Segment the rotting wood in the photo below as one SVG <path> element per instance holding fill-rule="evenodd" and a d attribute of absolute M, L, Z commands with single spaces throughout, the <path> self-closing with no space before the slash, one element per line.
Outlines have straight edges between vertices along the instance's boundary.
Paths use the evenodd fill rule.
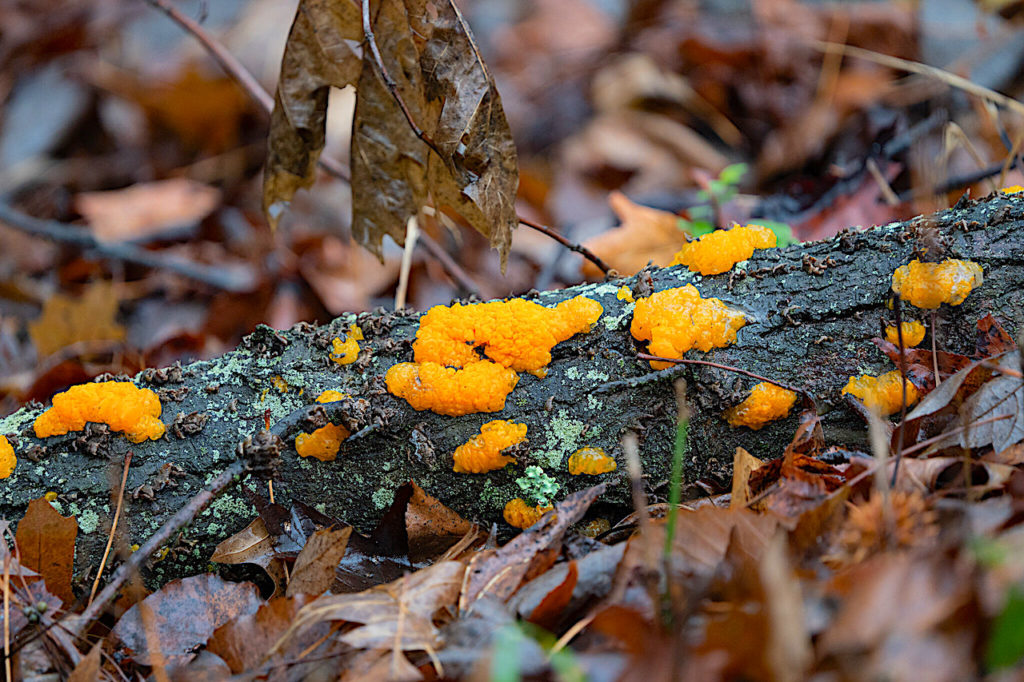
<path fill-rule="evenodd" d="M 346 441 L 334 463 L 300 459 L 291 448 L 282 453 L 281 478 L 273 485 L 278 502 L 301 500 L 367 531 L 391 500 L 392 491 L 410 478 L 467 518 L 487 523 L 499 520 L 504 502 L 521 494 L 517 481 L 527 465 L 537 464 L 562 485 L 561 496 L 596 483 L 595 477 L 568 475 L 567 456 L 584 445 L 599 446 L 619 460 L 619 470 L 598 478 L 610 484 L 601 502 L 629 506 L 629 487 L 619 441 L 627 430 L 638 433 L 650 501 L 664 501 L 675 418 L 672 377 L 687 376 L 692 410 L 685 472 L 687 481 L 712 478 L 727 482 L 732 455 L 738 444 L 760 458 L 780 455 L 795 426 L 795 416 L 757 431 L 730 428 L 720 417 L 722 410 L 739 402 L 755 381 L 711 367 L 680 367 L 655 373 L 635 356 L 640 347 L 628 333 L 632 306 L 615 297 L 620 286 L 631 287 L 634 296 L 688 283 L 749 314 L 735 346 L 694 355 L 806 388 L 816 397 L 829 443 L 863 444 L 865 429 L 838 394 L 850 375 L 893 368 L 869 339 L 880 334 L 893 269 L 917 256 L 921 228 L 938 227 L 946 256 L 973 259 L 984 267 L 985 282 L 962 306 L 940 312 L 940 347 L 957 352 L 972 352 L 977 319 L 991 312 L 1012 335 L 1021 331 L 1024 303 L 1024 198 L 1000 197 L 970 202 L 934 215 L 805 245 L 759 251 L 736 272 L 701 279 L 681 268 L 651 270 L 630 278 L 526 295 L 547 306 L 580 294 L 600 300 L 605 312 L 593 330 L 556 346 L 546 379 L 523 373 L 503 412 L 450 417 L 415 411 L 385 391 L 382 374 L 393 363 L 410 359 L 419 313 L 375 313 L 344 316 L 323 327 L 301 324 L 286 332 L 260 327 L 236 349 L 214 360 L 141 373 L 137 382 L 161 393 L 164 423 L 201 424 L 201 428 L 170 428 L 162 440 L 134 444 L 101 428 L 38 441 L 30 428 L 42 406 L 29 406 L 0 421 L 0 432 L 14 437 L 19 460 L 15 474 L 3 482 L 2 515 L 11 520 L 20 518 L 29 500 L 56 490 L 61 512 L 77 516 L 80 528 L 76 570 L 85 577 L 98 565 L 112 514 L 108 467 L 119 467 L 128 448 L 134 451 L 123 521 L 130 542 L 141 542 L 234 459 L 238 443 L 262 430 L 266 416 L 281 431 L 326 388 L 350 393 L 361 408 L 349 415 L 364 432 Z M 237 486 L 211 506 L 153 567 L 152 579 L 161 581 L 206 569 L 213 545 L 244 526 L 256 513 Z M 462 475 L 451 472 L 451 453 L 491 419 L 507 419 L 528 424 L 528 444 L 518 450 L 518 464 L 484 475 Z M 330 341 L 357 319 L 365 334 L 359 361 L 342 368 L 329 360 Z M 829 263 L 828 267 L 805 268 L 805 263 Z M 248 483 L 265 493 L 263 482 Z"/>

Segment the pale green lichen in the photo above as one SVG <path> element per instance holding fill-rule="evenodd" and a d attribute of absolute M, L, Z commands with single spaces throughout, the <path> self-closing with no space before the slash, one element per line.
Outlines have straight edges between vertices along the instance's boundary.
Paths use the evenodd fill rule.
<path fill-rule="evenodd" d="M 524 472 L 524 476 L 517 479 L 516 483 L 523 492 L 524 497 L 528 504 L 535 504 L 543 507 L 551 504 L 560 487 L 559 483 L 553 478 L 547 475 L 540 466 L 528 466 Z"/>
<path fill-rule="evenodd" d="M 502 509 L 508 500 L 509 496 L 503 489 L 493 484 L 490 479 L 486 479 L 482 488 L 479 494 L 481 500 L 488 506 L 494 509 Z"/>
<path fill-rule="evenodd" d="M 595 396 L 589 393 L 587 396 L 588 407 L 592 410 L 598 410 L 602 404 L 600 400 Z"/>
<path fill-rule="evenodd" d="M 569 412 L 565 410 L 561 410 L 550 418 L 545 432 L 547 448 L 534 453 L 536 458 L 542 463 L 551 468 L 556 468 L 561 465 L 562 459 L 579 448 L 582 435 L 588 425 L 582 421 L 572 419 Z M 597 436 L 600 432 L 599 428 L 591 427 L 588 436 Z"/>
<path fill-rule="evenodd" d="M 99 517 L 97 513 L 91 510 L 85 510 L 75 514 L 79 529 L 84 534 L 91 534 L 96 530 L 99 524 Z"/>
<path fill-rule="evenodd" d="M 392 490 L 384 488 L 380 488 L 373 493 L 372 497 L 372 501 L 376 509 L 381 510 L 385 509 L 393 502 L 394 494 Z"/>
<path fill-rule="evenodd" d="M 581 379 L 581 372 L 577 366 L 571 366 L 566 370 L 565 374 L 567 378 L 575 381 Z"/>

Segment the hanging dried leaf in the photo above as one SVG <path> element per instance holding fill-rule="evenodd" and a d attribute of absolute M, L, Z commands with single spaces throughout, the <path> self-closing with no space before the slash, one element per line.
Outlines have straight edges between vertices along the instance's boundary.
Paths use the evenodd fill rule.
<path fill-rule="evenodd" d="M 361 41 L 360 13 L 357 5 L 349 0 L 303 0 L 299 5 L 286 43 L 271 121 L 263 189 L 264 210 L 273 226 L 281 214 L 280 202 L 289 202 L 297 190 L 310 187 L 315 179 L 315 166 L 325 143 L 326 117 L 329 88 L 354 84 L 360 73 L 360 58 L 349 41 Z"/>
<path fill-rule="evenodd" d="M 516 151 L 498 92 L 459 10 L 448 0 L 387 0 L 371 3 L 372 27 L 381 62 L 368 47 L 359 57 L 346 41 L 363 40 L 359 5 L 349 0 L 302 0 L 290 34 L 272 119 L 264 187 L 264 207 L 272 226 L 296 190 L 310 186 L 315 178 L 315 164 L 324 145 L 328 87 L 357 86 L 351 148 L 353 203 L 352 234 L 359 243 L 380 257 L 384 234 L 403 244 L 408 218 L 415 216 L 431 194 L 437 207 L 450 207 L 499 249 L 504 267 L 516 218 L 514 203 L 518 182 Z"/>

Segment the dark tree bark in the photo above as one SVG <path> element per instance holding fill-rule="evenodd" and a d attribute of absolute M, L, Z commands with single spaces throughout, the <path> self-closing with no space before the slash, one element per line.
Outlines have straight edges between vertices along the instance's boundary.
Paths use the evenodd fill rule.
<path fill-rule="evenodd" d="M 110 469 L 118 481 L 125 451 L 134 450 L 127 490 L 136 492 L 122 518 L 131 542 L 141 542 L 234 457 L 239 442 L 263 429 L 266 415 L 280 432 L 323 390 L 336 389 L 353 395 L 351 419 L 364 433 L 343 443 L 337 460 L 327 463 L 297 457 L 289 437 L 274 490 L 280 503 L 298 499 L 367 531 L 390 502 L 393 490 L 410 478 L 465 517 L 487 523 L 500 521 L 504 502 L 522 494 L 517 482 L 527 465 L 536 464 L 561 485 L 560 496 L 596 483 L 595 477 L 568 475 L 565 459 L 583 445 L 599 446 L 620 460 L 618 471 L 599 477 L 610 485 L 602 503 L 629 506 L 629 486 L 621 460 L 620 438 L 629 430 L 638 434 L 650 499 L 665 497 L 676 418 L 672 378 L 686 376 L 691 415 L 685 473 L 688 482 L 704 478 L 728 482 L 734 449 L 740 445 L 761 458 L 780 456 L 796 425 L 795 415 L 757 431 L 730 428 L 720 417 L 722 410 L 738 402 L 755 381 L 707 366 L 678 368 L 655 373 L 634 355 L 643 348 L 628 333 L 632 307 L 615 296 L 620 286 L 630 286 L 635 295 L 694 282 L 704 297 L 715 296 L 749 314 L 735 346 L 690 356 L 726 364 L 808 389 L 815 396 L 829 443 L 863 444 L 866 429 L 839 397 L 848 376 L 894 368 L 869 339 L 880 334 L 893 270 L 928 249 L 941 248 L 941 256 L 973 259 L 984 267 L 985 283 L 958 308 L 943 307 L 938 316 L 939 346 L 957 352 L 973 352 L 975 321 L 991 312 L 1011 334 L 1018 334 L 1024 314 L 1024 198 L 998 197 L 959 205 L 935 215 L 863 231 L 848 231 L 828 241 L 760 251 L 735 273 L 699 278 L 682 268 L 656 269 L 630 278 L 531 295 L 546 306 L 582 293 L 603 303 L 604 313 L 594 329 L 557 346 L 546 379 L 523 374 L 502 412 L 451 417 L 416 411 L 384 390 L 383 374 L 394 362 L 410 360 L 419 314 L 367 313 L 345 316 L 322 328 L 301 324 L 283 333 L 260 327 L 236 349 L 215 360 L 140 374 L 136 382 L 160 392 L 168 431 L 163 439 L 136 444 L 100 428 L 39 441 L 32 434 L 32 422 L 42 407 L 28 407 L 0 421 L 0 432 L 14 437 L 19 460 L 15 474 L 3 482 L 2 513 L 8 519 L 20 518 L 28 501 L 55 490 L 63 513 L 76 515 L 80 525 L 77 571 L 86 572 L 98 565 L 113 508 Z M 256 513 L 237 486 L 196 520 L 165 559 L 155 564 L 153 578 L 161 580 L 206 568 L 212 546 L 245 525 Z M 515 465 L 484 475 L 453 474 L 451 453 L 490 420 L 502 418 L 528 424 L 528 441 Z M 357 319 L 366 336 L 358 362 L 342 368 L 329 360 L 330 341 Z M 166 463 L 180 470 L 161 488 L 161 471 Z M 247 483 L 265 494 L 264 482 Z"/>

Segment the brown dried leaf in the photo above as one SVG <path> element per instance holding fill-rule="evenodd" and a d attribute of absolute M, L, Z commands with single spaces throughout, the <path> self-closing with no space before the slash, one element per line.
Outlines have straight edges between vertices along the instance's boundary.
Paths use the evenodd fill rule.
<path fill-rule="evenodd" d="M 281 597 L 275 598 L 264 604 L 254 613 L 231 621 L 216 629 L 207 642 L 206 649 L 222 658 L 235 674 L 255 669 L 264 661 L 268 652 L 288 628 L 301 608 L 313 600 L 312 596 L 302 594 L 292 597 Z"/>
<path fill-rule="evenodd" d="M 650 262 L 662 267 L 667 266 L 672 262 L 674 255 L 686 242 L 686 234 L 679 226 L 679 217 L 674 214 L 634 203 L 619 191 L 609 194 L 609 204 L 621 223 L 619 227 L 607 231 L 587 241 L 583 244 L 624 276 L 634 274 Z M 603 273 L 587 260 L 582 268 L 585 276 L 593 278 L 603 277 Z"/>
<path fill-rule="evenodd" d="M 530 622 L 549 630 L 554 628 L 573 595 L 578 579 L 578 569 L 576 559 L 568 562 L 567 572 L 564 580 L 552 589 L 532 611 L 527 619 Z"/>
<path fill-rule="evenodd" d="M 81 297 L 73 298 L 56 293 L 45 302 L 41 316 L 29 324 L 29 333 L 40 356 L 46 356 L 74 343 L 85 341 L 99 341 L 124 342 L 126 329 L 116 321 L 119 303 L 115 284 L 104 281 L 96 281 L 86 287 Z"/>
<path fill-rule="evenodd" d="M 67 679 L 68 682 L 94 682 L 99 679 L 99 675 L 103 642 L 99 640 L 90 650 L 88 654 L 79 661 Z"/>
<path fill-rule="evenodd" d="M 244 529 L 219 543 L 211 557 L 211 561 L 228 564 L 252 563 L 261 567 L 275 583 L 278 592 L 283 591 L 285 575 L 281 561 L 277 559 L 274 538 L 270 535 L 262 518 L 257 518 Z"/>
<path fill-rule="evenodd" d="M 478 52 L 468 26 L 453 3 L 416 0 L 380 0 L 371 4 L 372 27 L 383 66 L 414 124 L 432 143 L 433 149 L 416 134 L 393 93 L 389 89 L 369 47 L 363 49 L 361 60 L 350 50 L 341 50 L 345 40 L 362 40 L 360 9 L 352 0 L 302 0 L 290 35 L 271 124 L 270 149 L 264 185 L 264 209 L 274 225 L 284 202 L 288 202 L 297 190 L 311 185 L 315 177 L 315 163 L 323 147 L 328 86 L 356 85 L 357 94 L 351 148 L 353 203 L 352 233 L 356 241 L 380 257 L 384 234 L 403 244 L 407 221 L 416 215 L 432 193 L 437 207 L 450 206 L 499 250 L 503 268 L 517 219 L 514 204 L 518 181 L 516 153 L 510 130 L 494 82 Z M 333 49 L 333 60 L 323 60 L 325 42 Z"/>
<path fill-rule="evenodd" d="M 959 434 L 960 446 L 975 448 L 991 445 L 997 453 L 1024 440 L 1024 382 L 1021 378 L 1021 357 L 1015 353 L 1007 353 L 996 363 L 1010 373 L 997 376 L 984 383 L 960 408 L 962 420 L 972 426 Z"/>
<path fill-rule="evenodd" d="M 751 498 L 749 484 L 750 474 L 763 465 L 763 461 L 755 457 L 741 447 L 737 447 L 734 457 L 733 478 L 730 498 L 729 509 L 736 509 L 746 507 Z"/>
<path fill-rule="evenodd" d="M 474 602 L 485 595 L 490 595 L 501 601 L 506 601 L 515 592 L 531 570 L 533 562 L 541 555 L 553 548 L 557 549 L 566 530 L 583 516 L 594 500 L 605 491 L 605 485 L 601 484 L 570 495 L 555 505 L 555 509 L 500 549 L 481 552 L 471 561 L 458 610 L 464 614 Z"/>
<path fill-rule="evenodd" d="M 440 555 L 465 537 L 475 527 L 471 523 L 424 491 L 415 482 L 409 482 L 413 489 L 405 513 L 405 524 L 408 538 L 410 561 L 417 562 Z"/>
<path fill-rule="evenodd" d="M 264 175 L 263 194 L 264 209 L 272 225 L 276 224 L 281 211 L 279 202 L 289 202 L 298 189 L 310 187 L 314 183 L 316 163 L 325 143 L 326 118 L 329 88 L 355 84 L 361 69 L 360 57 L 352 48 L 353 43 L 362 39 L 360 11 L 357 4 L 348 0 L 303 0 L 298 6 L 285 48 L 270 126 L 267 163 Z"/>
<path fill-rule="evenodd" d="M 430 649 L 438 646 L 438 631 L 434 623 L 435 616 L 440 609 L 447 608 L 453 610 L 460 591 L 466 567 L 460 562 L 447 561 L 439 563 L 407 575 L 396 581 L 357 593 L 321 596 L 299 612 L 283 642 L 300 635 L 316 624 L 328 621 L 345 621 L 363 624 L 341 636 L 341 640 L 356 648 L 371 649 L 399 646 L 403 650 Z"/>
<path fill-rule="evenodd" d="M 80 193 L 75 198 L 75 208 L 87 219 L 94 234 L 100 241 L 112 242 L 145 240 L 171 231 L 193 226 L 207 216 L 219 205 L 221 194 L 218 189 L 184 178 L 176 178 L 156 182 L 136 184 L 120 190 Z"/>
<path fill-rule="evenodd" d="M 152 651 L 159 650 L 167 662 L 184 662 L 192 658 L 193 652 L 207 641 L 217 628 L 231 621 L 256 612 L 264 602 L 259 596 L 258 590 L 253 583 L 229 583 L 211 573 L 172 581 L 125 613 L 115 626 L 111 633 L 131 650 L 135 661 L 144 665 L 153 664 Z M 141 612 L 143 608 L 149 609 L 151 615 L 144 618 Z"/>
<path fill-rule="evenodd" d="M 68 605 L 75 601 L 71 586 L 77 527 L 76 518 L 61 516 L 43 497 L 30 502 L 24 517 L 18 525 L 15 537 L 22 566 L 36 571 L 41 575 L 47 590 Z"/>
<path fill-rule="evenodd" d="M 302 594 L 319 595 L 328 590 L 334 581 L 336 569 L 341 558 L 344 554 L 353 528 L 349 526 L 341 529 L 326 528 L 318 530 L 309 538 L 297 556 L 286 593 L 288 597 Z"/>

